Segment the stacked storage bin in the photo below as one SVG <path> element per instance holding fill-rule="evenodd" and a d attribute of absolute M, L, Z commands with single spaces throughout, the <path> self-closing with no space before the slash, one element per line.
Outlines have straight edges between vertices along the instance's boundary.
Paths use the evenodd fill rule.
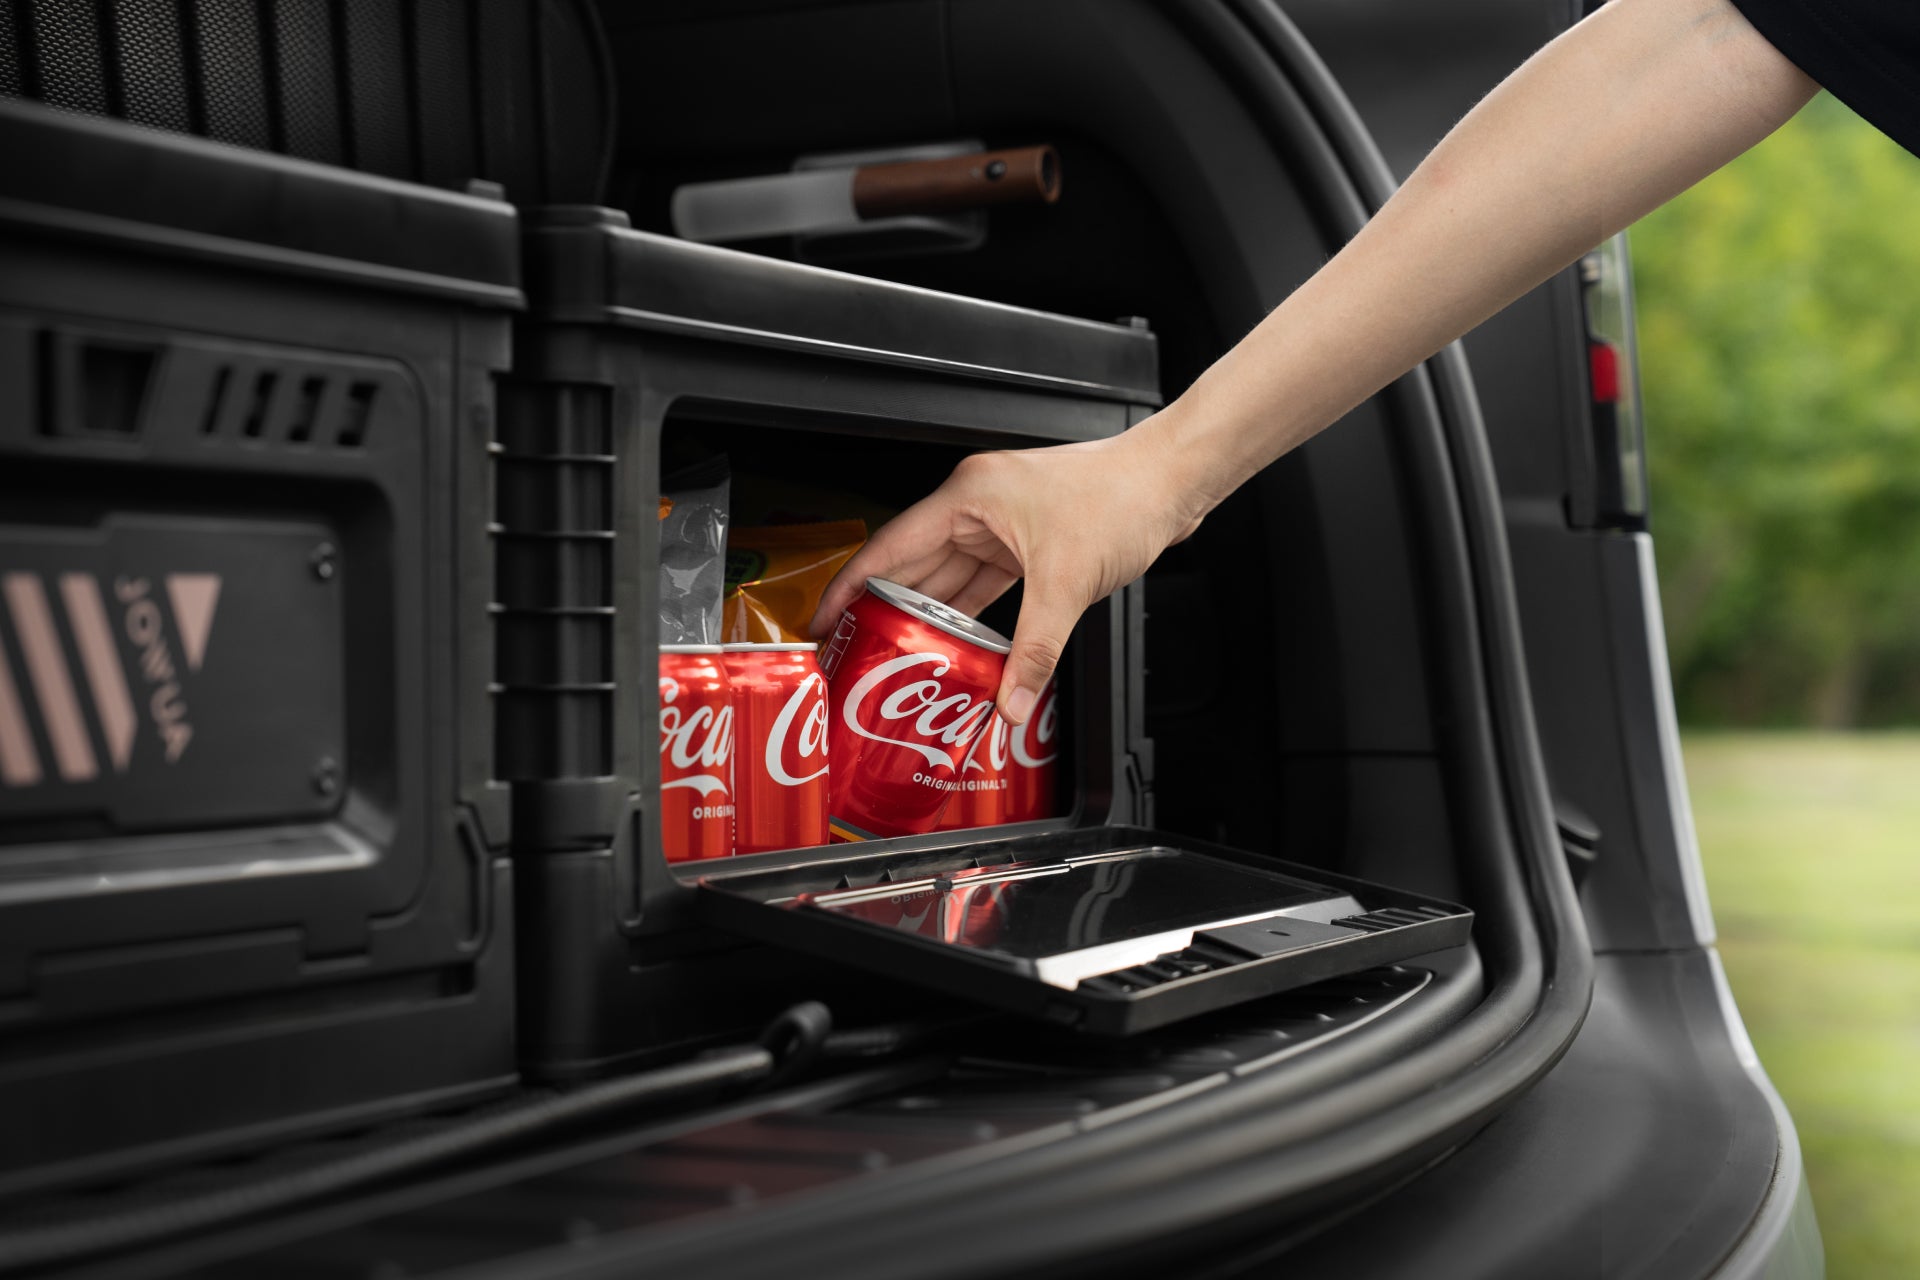
<path fill-rule="evenodd" d="M 508 789 L 492 768 L 494 381 L 510 359 L 510 313 L 520 305 L 516 202 L 596 199 L 612 152 L 612 81 L 591 0 L 279 4 L 208 0 L 191 4 L 20 4 L 0 13 L 0 500 L 0 1194 L 490 1093 L 515 1079 Z"/>
<path fill-rule="evenodd" d="M 1142 327 L 1060 317 L 633 231 L 618 211 L 583 207 L 527 211 L 527 314 L 516 333 L 514 373 L 502 396 L 499 769 L 514 785 L 524 1070 L 559 1080 L 619 1068 L 716 1037 L 741 1034 L 792 1000 L 832 992 L 837 1016 L 857 1015 L 854 998 L 879 986 L 869 978 L 825 975 L 805 958 L 730 942 L 698 925 L 697 863 L 670 869 L 658 845 L 657 510 L 663 447 L 729 452 L 735 473 L 774 474 L 797 491 L 863 491 L 897 507 L 919 496 L 969 449 L 1091 439 L 1120 432 L 1158 404 L 1156 339 Z M 1132 588 L 1090 613 L 1077 635 L 1063 679 L 1069 786 L 1055 818 L 1020 831 L 1147 820 L 1149 761 L 1140 722 L 1139 592 Z"/>
<path fill-rule="evenodd" d="M 518 288 L 517 216 L 509 205 L 19 103 L 0 109 L 0 503 L 0 1190 L 488 1092 L 514 1080 L 507 790 L 490 780 L 490 471 L 494 377 L 506 367 Z"/>

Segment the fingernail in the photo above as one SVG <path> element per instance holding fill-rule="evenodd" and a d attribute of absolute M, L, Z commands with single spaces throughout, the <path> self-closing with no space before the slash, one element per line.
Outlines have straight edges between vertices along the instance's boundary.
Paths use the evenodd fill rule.
<path fill-rule="evenodd" d="M 1036 693 L 1024 687 L 1017 687 L 1008 699 L 1007 708 L 1008 717 L 1016 724 L 1024 724 L 1029 717 L 1037 700 Z"/>

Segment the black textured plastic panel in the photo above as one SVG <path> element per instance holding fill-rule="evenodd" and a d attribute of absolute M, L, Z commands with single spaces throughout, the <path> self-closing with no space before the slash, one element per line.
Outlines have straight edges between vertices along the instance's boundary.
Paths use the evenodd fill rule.
<path fill-rule="evenodd" d="M 178 132 L 190 132 L 193 124 L 184 71 L 180 11 L 176 0 L 120 0 L 111 7 L 112 38 L 120 56 L 120 87 L 123 115 L 131 122 Z M 302 6 L 279 6 L 282 13 Z"/>
<path fill-rule="evenodd" d="M 1159 404 L 1157 339 L 1145 329 L 1051 314 L 630 230 L 618 211 L 577 207 L 553 212 L 532 227 L 527 247 L 529 292 L 539 299 L 535 315 L 549 321 L 610 324 L 916 367 L 956 376 L 1016 382 L 1082 396 L 1147 404 Z"/>
<path fill-rule="evenodd" d="M 0 6 L 0 95 L 17 96 L 23 92 L 21 77 L 22 70 L 15 15 L 10 6 Z"/>
<path fill-rule="evenodd" d="M 348 0 L 344 7 L 347 76 L 346 102 L 353 125 L 356 168 L 397 178 L 412 178 L 419 172 L 413 152 L 409 44 L 412 28 L 406 7 L 387 0 Z"/>
<path fill-rule="evenodd" d="M 32 24 L 39 93 L 50 104 L 74 110 L 99 113 L 107 111 L 106 83 L 102 72 L 96 7 L 65 0 L 34 0 L 25 7 L 25 17 Z"/>
<path fill-rule="evenodd" d="M 0 95 L 390 176 L 459 189 L 475 177 L 502 183 L 524 204 L 597 199 L 611 153 L 613 89 L 595 15 L 589 0 L 113 0 L 13 0 L 0 6 Z"/>
<path fill-rule="evenodd" d="M 195 62 L 198 72 L 205 136 L 245 148 L 270 149 L 274 143 L 274 128 L 265 78 L 260 74 L 264 56 L 262 36 L 253 7 L 233 4 L 228 0 L 196 0 L 192 7 Z"/>
<path fill-rule="evenodd" d="M 280 53 L 278 89 L 283 148 L 287 154 L 321 163 L 334 164 L 348 163 L 347 136 L 338 90 L 337 54 L 333 42 L 333 25 L 327 8 L 317 5 L 280 5 L 274 7 L 274 38 Z"/>

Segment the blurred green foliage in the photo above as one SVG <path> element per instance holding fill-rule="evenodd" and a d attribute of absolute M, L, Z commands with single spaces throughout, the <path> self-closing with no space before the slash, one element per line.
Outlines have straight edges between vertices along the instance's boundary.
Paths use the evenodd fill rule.
<path fill-rule="evenodd" d="M 1920 722 L 1920 162 L 1824 93 L 1779 133 L 1631 230 L 1653 510 L 1675 684 L 1683 720 L 1697 724 L 1816 724 L 1827 727 Z"/>

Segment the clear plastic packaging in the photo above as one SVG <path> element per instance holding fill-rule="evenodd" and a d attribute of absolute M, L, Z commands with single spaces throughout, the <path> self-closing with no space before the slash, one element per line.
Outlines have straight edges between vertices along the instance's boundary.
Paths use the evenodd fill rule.
<path fill-rule="evenodd" d="M 721 639 L 721 608 L 729 515 L 729 471 L 727 459 L 723 455 L 683 469 L 663 482 L 660 505 L 659 644 L 718 644 Z"/>

